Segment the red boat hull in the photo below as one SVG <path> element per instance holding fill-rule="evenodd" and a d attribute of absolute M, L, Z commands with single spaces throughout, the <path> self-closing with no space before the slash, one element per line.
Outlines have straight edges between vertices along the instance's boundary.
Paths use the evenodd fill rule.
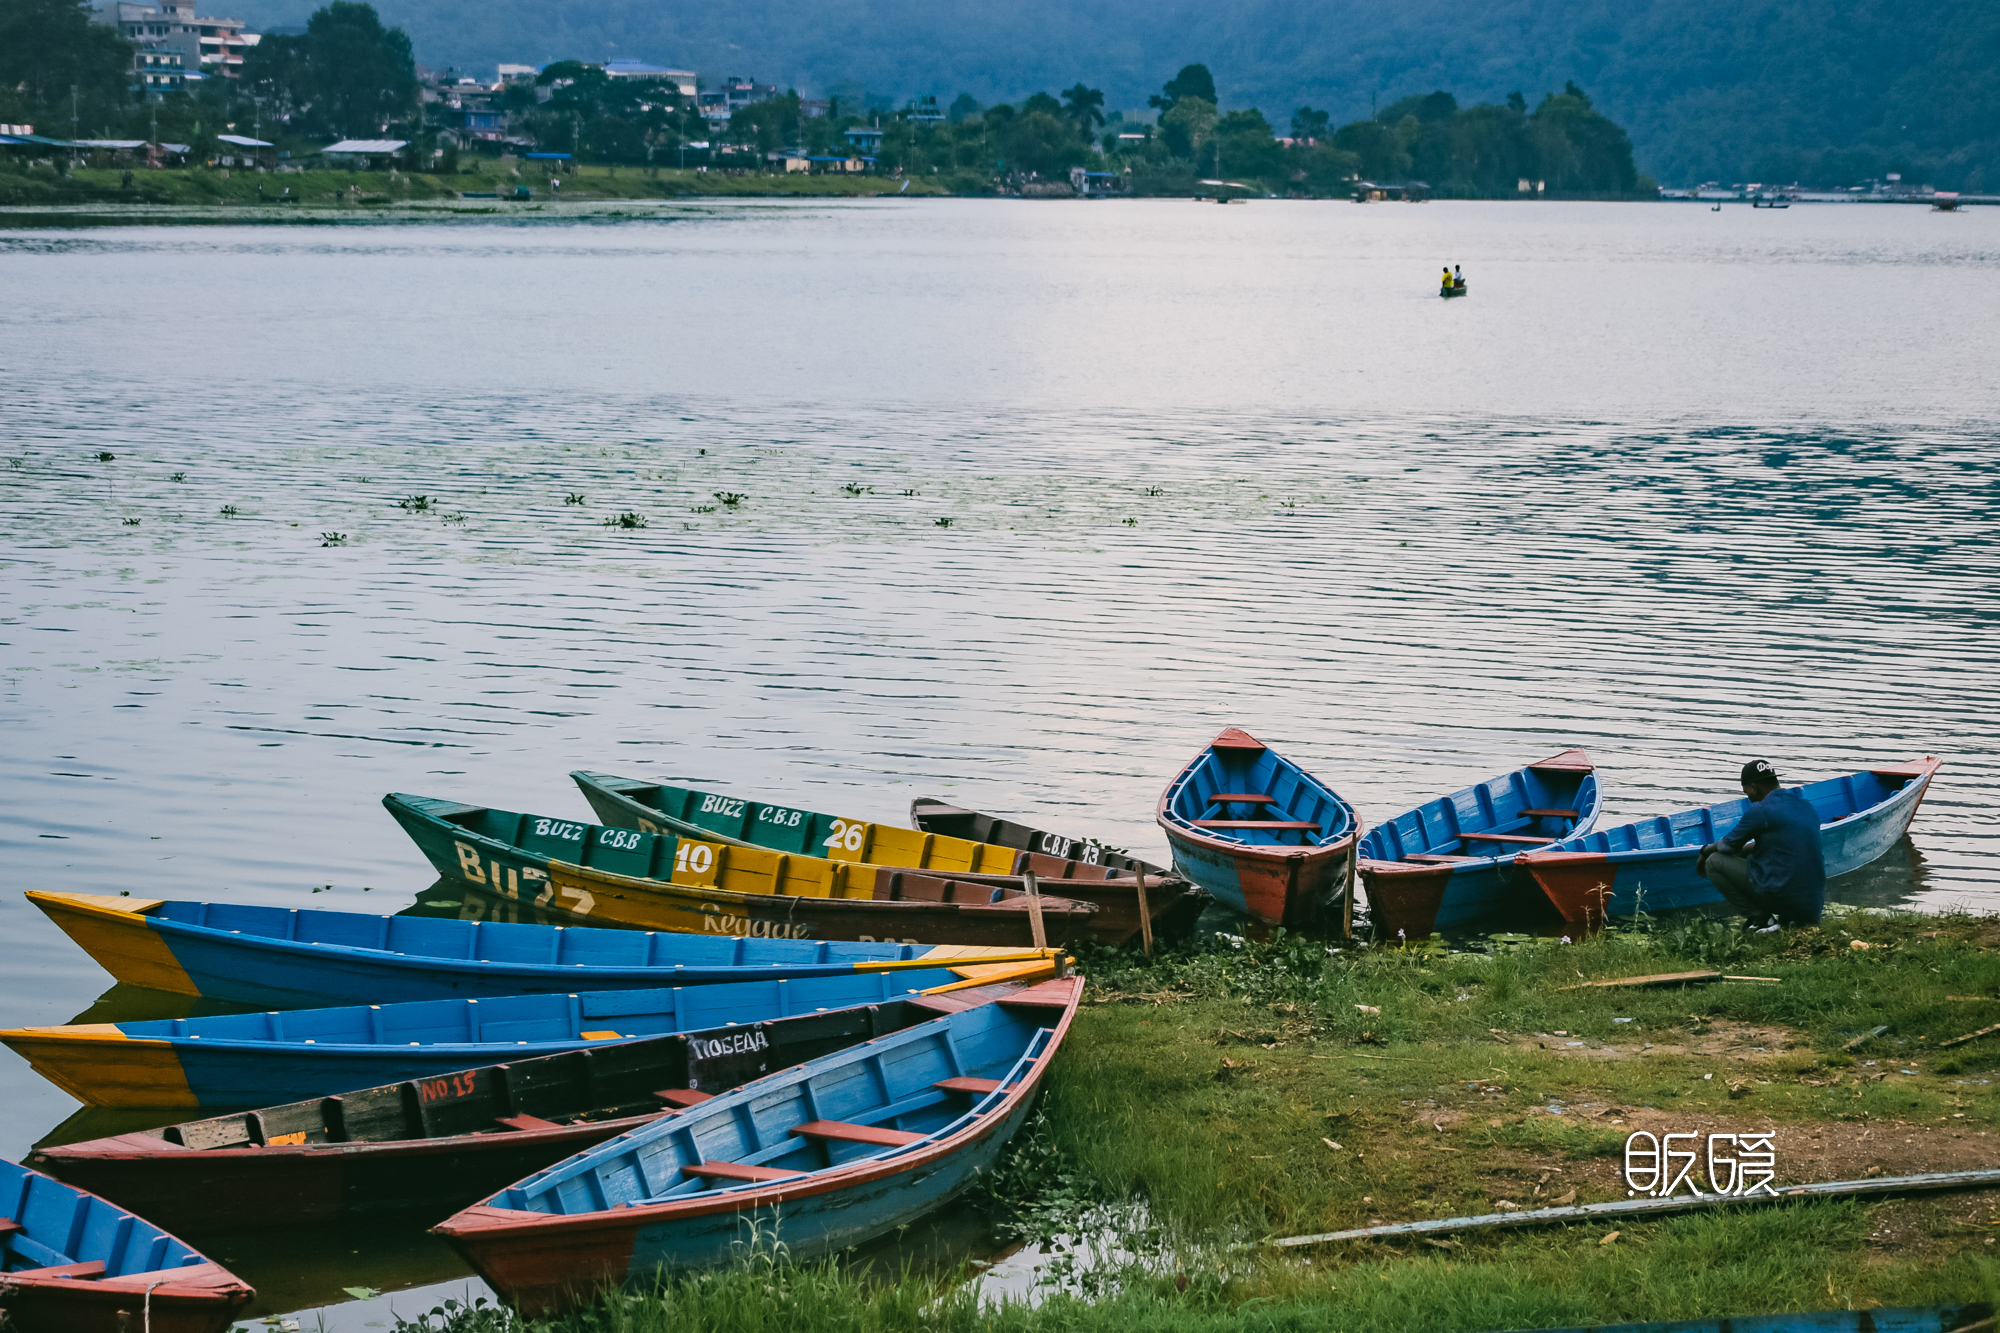
<path fill-rule="evenodd" d="M 224 1333 L 255 1292 L 223 1267 L 211 1263 L 163 1272 L 142 1273 L 120 1278 L 92 1280 L 26 1278 L 16 1275 L 0 1275 L 0 1310 L 6 1311 L 8 1333 L 182 1333 Z"/>

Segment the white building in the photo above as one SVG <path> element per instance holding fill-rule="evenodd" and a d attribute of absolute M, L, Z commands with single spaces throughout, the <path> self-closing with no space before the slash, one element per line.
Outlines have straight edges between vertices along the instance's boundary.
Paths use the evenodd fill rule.
<path fill-rule="evenodd" d="M 640 60 L 608 60 L 602 66 L 608 78 L 615 79 L 669 83 L 684 96 L 693 99 L 697 94 L 698 78 L 696 72 L 653 66 Z"/>
<path fill-rule="evenodd" d="M 114 27 L 139 48 L 133 64 L 136 86 L 150 98 L 157 98 L 204 77 L 238 78 L 245 51 L 259 42 L 261 35 L 247 31 L 245 19 L 198 15 L 193 4 L 162 0 L 155 6 L 128 0 L 101 0 L 95 11 L 99 21 Z"/>

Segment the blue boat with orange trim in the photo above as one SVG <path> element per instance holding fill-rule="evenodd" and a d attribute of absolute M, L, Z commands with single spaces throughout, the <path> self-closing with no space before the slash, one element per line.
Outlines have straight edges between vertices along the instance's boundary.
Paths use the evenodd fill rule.
<path fill-rule="evenodd" d="M 966 978 L 948 968 L 928 967 L 848 975 L 656 989 L 414 1002 L 130 1022 L 30 1027 L 0 1031 L 0 1039 L 47 1078 L 88 1105 L 239 1109 L 341 1093 L 352 1089 L 437 1076 L 499 1061 L 732 1023 L 739 1025 L 1008 979 L 998 976 Z M 1054 968 L 1042 960 L 1019 965 L 1017 977 L 1048 976 Z"/>
<path fill-rule="evenodd" d="M 1173 779 L 1160 798 L 1156 819 L 1167 835 L 1178 871 L 1221 902 L 1269 925 L 1297 926 L 1324 920 L 1339 905 L 1350 926 L 1358 821 L 1351 806 L 1322 783 L 1244 731 L 1233 727 L 1224 730 Z"/>
<path fill-rule="evenodd" d="M 222 1333 L 256 1293 L 246 1283 L 170 1234 L 99 1197 L 12 1162 L 0 1161 L 0 1309 L 7 1329 L 33 1333 Z"/>
<path fill-rule="evenodd" d="M 1517 866 L 1531 875 L 1570 929 L 1600 929 L 1607 918 L 1723 904 L 1722 896 L 1695 869 L 1700 849 L 1727 835 L 1743 817 L 1749 801 L 1741 798 L 1600 830 L 1518 856 Z M 1909 763 L 1884 765 L 1805 785 L 1800 792 L 1819 812 L 1826 875 L 1830 879 L 1874 862 L 1904 836 L 1942 759 L 1930 755 Z"/>
<path fill-rule="evenodd" d="M 532 1317 L 556 1313 L 594 1297 L 601 1285 L 653 1280 L 662 1270 L 714 1265 L 730 1261 L 758 1223 L 800 1260 L 855 1245 L 913 1221 L 947 1202 L 993 1162 L 1020 1127 L 1076 1011 L 1084 981 L 1062 978 L 779 1072 L 577 1155 L 457 1214 L 436 1228 L 500 1294 Z"/>
<path fill-rule="evenodd" d="M 303 1227 L 358 1217 L 421 1213 L 427 1224 L 593 1145 L 774 1072 L 1037 984 L 1019 980 L 758 1022 L 619 1042 L 466 1069 L 439 1077 L 395 1083 L 80 1141 L 39 1145 L 27 1164 L 186 1233 L 240 1232 L 244 1199 L 257 1199 L 259 1228 Z"/>
<path fill-rule="evenodd" d="M 842 976 L 891 966 L 1007 963 L 1054 953 L 990 946 L 929 946 L 884 942 L 813 941 L 527 924 L 31 891 L 26 896 L 121 983 L 177 994 L 262 1006 L 299 1007 L 718 983 L 777 977 Z"/>
<path fill-rule="evenodd" d="M 1602 810 L 1602 792 L 1593 761 L 1583 749 L 1571 749 L 1431 801 L 1373 826 L 1360 840 L 1357 873 L 1367 897 L 1370 923 L 1376 938 L 1428 939 L 1432 934 L 1505 919 L 1514 922 L 1550 910 L 1533 878 L 1515 867 L 1514 860 L 1522 852 L 1592 831 Z"/>

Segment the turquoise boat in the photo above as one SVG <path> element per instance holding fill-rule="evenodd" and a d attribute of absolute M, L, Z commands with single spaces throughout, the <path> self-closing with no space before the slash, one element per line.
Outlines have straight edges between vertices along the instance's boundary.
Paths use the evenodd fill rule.
<path fill-rule="evenodd" d="M 358 1088 L 438 1077 L 481 1065 L 730 1024 L 745 1025 L 974 984 L 947 968 L 920 968 L 865 974 L 655 989 L 415 1002 L 117 1023 L 32 1027 L 0 1031 L 3 1041 L 44 1076 L 87 1105 L 243 1109 L 331 1095 Z"/>
<path fill-rule="evenodd" d="M 839 976 L 945 958 L 983 964 L 1036 957 L 1032 951 L 634 931 L 596 927 L 571 927 L 30 891 L 26 896 L 121 983 L 174 993 L 250 1005 L 286 1008 L 718 983 L 777 977 Z"/>

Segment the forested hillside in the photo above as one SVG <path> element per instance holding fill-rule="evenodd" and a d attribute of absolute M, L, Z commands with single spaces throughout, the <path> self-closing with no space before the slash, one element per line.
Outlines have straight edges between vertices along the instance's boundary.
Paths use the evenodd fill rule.
<path fill-rule="evenodd" d="M 1631 131 L 1639 170 L 1672 184 L 1715 178 L 1842 183 L 1895 168 L 1946 187 L 2000 189 L 2000 4 L 1981 0 L 1629 0 L 1241 0 L 1228 6 L 1173 0 L 1016 0 L 1003 6 L 966 0 L 731 0 L 723 5 L 667 0 L 386 0 L 382 17 L 413 35 L 419 60 L 482 67 L 498 62 L 629 56 L 696 69 L 710 79 L 737 73 L 811 92 L 862 86 L 882 101 L 932 93 L 947 103 L 964 92 L 987 104 L 1083 82 L 1106 90 L 1108 108 L 1136 108 L 1185 62 L 1204 61 L 1215 73 L 1223 111 L 1255 107 L 1279 125 L 1302 103 L 1331 111 L 1334 124 L 1368 117 L 1371 105 L 1443 88 L 1467 106 L 1522 92 L 1531 105 L 1574 79 L 1608 116 Z M 318 0 L 261 0 L 253 21 L 302 23 Z"/>

